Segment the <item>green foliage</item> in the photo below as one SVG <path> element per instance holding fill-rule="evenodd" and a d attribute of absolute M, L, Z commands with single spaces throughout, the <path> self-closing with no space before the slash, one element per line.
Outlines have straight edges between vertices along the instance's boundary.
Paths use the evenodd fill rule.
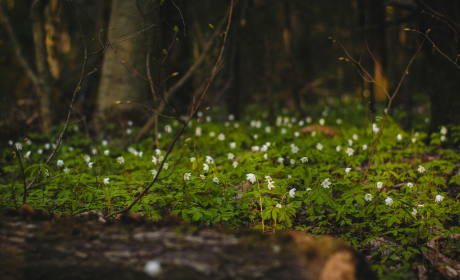
<path fill-rule="evenodd" d="M 340 133 L 340 137 L 329 137 L 319 130 L 307 135 L 298 132 L 303 125 L 292 119 L 279 117 L 276 126 L 270 127 L 261 121 L 214 123 L 210 121 L 198 124 L 194 120 L 179 139 L 179 143 L 191 138 L 182 154 L 182 144 L 176 145 L 159 174 L 159 179 L 132 209 L 154 220 L 167 215 L 178 215 L 185 221 L 195 224 L 221 225 L 234 228 L 244 226 L 262 230 L 262 218 L 265 232 L 294 229 L 310 231 L 314 235 L 332 234 L 345 240 L 355 247 L 373 256 L 375 270 L 382 275 L 404 275 L 409 267 L 423 260 L 422 255 L 428 241 L 436 236 L 443 238 L 448 245 L 445 254 L 458 255 L 459 246 L 450 237 L 460 232 L 458 221 L 460 204 L 448 189 L 459 184 L 458 163 L 460 159 L 458 151 L 443 149 L 442 145 L 458 143 L 460 127 L 452 127 L 429 136 L 425 133 L 406 134 L 390 118 L 384 130 L 366 178 L 361 181 L 376 137 L 371 123 L 349 128 L 344 124 L 335 125 Z M 46 209 L 55 215 L 64 214 L 72 215 L 94 209 L 107 213 L 127 207 L 152 180 L 160 165 L 174 133 L 179 131 L 179 123 L 175 121 L 168 124 L 172 131 L 160 133 L 160 150 L 151 149 L 155 140 L 153 135 L 123 150 L 120 139 L 108 137 L 94 141 L 86 138 L 83 133 L 71 130 L 49 165 L 43 164 L 54 148 L 44 144 L 53 139 L 58 129 L 48 135 L 31 135 L 32 143 L 23 145 L 22 154 L 33 152 L 24 161 L 25 175 L 28 182 L 37 176 L 37 180 L 28 193 L 27 202 L 35 207 Z M 1 185 L 2 208 L 13 207 L 18 204 L 13 198 L 22 194 L 23 188 L 18 159 L 11 145 L 0 152 L 5 159 L 1 172 L 6 183 Z M 372 242 L 379 239 L 387 242 L 374 251 L 369 252 Z M 135 135 L 141 128 L 132 127 L 128 136 Z M 336 122 L 329 116 L 325 124 Z M 249 174 L 254 174 L 255 180 L 251 183 Z M 58 160 L 64 161 L 62 166 L 57 166 Z M 389 272 L 389 267 L 400 267 Z"/>

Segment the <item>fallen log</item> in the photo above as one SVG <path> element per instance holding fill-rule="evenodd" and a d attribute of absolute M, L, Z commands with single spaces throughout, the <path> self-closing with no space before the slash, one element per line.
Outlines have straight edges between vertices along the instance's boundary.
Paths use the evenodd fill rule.
<path fill-rule="evenodd" d="M 99 219 L 60 218 L 49 221 L 26 221 L 22 218 L 2 217 L 0 225 L 0 279 L 45 279 L 49 280 L 58 279 L 197 279 L 310 279 L 330 280 L 376 279 L 364 258 L 342 241 L 327 237 L 317 239 L 302 232 L 266 235 L 252 231 L 230 231 L 222 229 L 198 228 L 180 222 L 178 218 L 171 217 L 156 223 L 137 225 L 128 225 L 118 221 L 106 221 Z"/>

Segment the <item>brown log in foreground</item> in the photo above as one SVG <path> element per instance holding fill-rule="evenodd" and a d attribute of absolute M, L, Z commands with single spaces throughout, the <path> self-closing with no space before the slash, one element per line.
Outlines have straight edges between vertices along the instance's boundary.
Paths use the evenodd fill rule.
<path fill-rule="evenodd" d="M 200 229 L 167 219 L 154 224 L 136 226 L 110 221 L 103 223 L 86 219 L 56 219 L 52 221 L 27 221 L 17 218 L 2 218 L 0 225 L 0 279 L 99 279 L 171 279 L 320 279 L 328 280 L 343 279 L 371 279 L 375 278 L 364 258 L 343 242 L 327 237 L 316 239 L 304 233 L 265 235 L 251 231 L 238 231 L 230 232 L 217 229 Z M 144 272 L 145 263 L 153 259 L 161 263 L 161 272 L 153 278 Z"/>

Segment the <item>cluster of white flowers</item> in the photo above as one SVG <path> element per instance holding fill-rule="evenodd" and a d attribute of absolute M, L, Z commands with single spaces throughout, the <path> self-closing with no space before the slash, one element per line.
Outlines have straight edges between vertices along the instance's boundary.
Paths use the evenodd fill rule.
<path fill-rule="evenodd" d="M 136 151 L 134 148 L 130 147 L 129 149 L 128 147 L 128 151 L 135 156 L 137 156 L 142 157 L 143 153 L 142 151 L 140 152 Z M 108 152 L 110 151 L 106 150 L 107 153 L 105 154 L 107 155 L 110 153 Z M 93 152 L 94 154 L 94 149 Z"/>

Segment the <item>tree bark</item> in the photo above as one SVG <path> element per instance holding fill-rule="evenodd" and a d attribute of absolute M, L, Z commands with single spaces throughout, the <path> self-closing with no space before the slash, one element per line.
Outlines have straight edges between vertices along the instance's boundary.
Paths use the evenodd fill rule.
<path fill-rule="evenodd" d="M 49 222 L 27 222 L 11 219 L 2 223 L 0 229 L 0 279 L 20 279 L 153 279 L 143 271 L 147 261 L 156 260 L 162 265 L 157 279 L 319 279 L 323 280 L 348 279 L 376 279 L 363 257 L 341 241 L 326 237 L 317 239 L 304 233 L 265 235 L 253 231 L 227 232 L 222 230 L 200 229 L 180 224 L 174 219 L 163 220 L 157 223 L 137 227 L 110 222 L 103 224 L 97 221 L 89 221 L 81 219 L 60 219 Z"/>
<path fill-rule="evenodd" d="M 115 105 L 116 101 L 126 101 L 141 102 L 146 100 L 149 95 L 149 83 L 143 80 L 130 70 L 131 66 L 142 76 L 146 77 L 145 61 L 146 57 L 146 49 L 142 35 L 140 35 L 109 47 L 105 52 L 97 100 L 98 113 L 100 117 L 107 110 L 111 109 L 115 106 L 117 112 L 133 108 L 129 105 Z M 113 0 L 108 31 L 106 31 L 110 39 L 110 42 L 129 36 L 142 29 L 142 18 L 136 6 L 136 0 Z M 120 36 L 127 35 L 123 37 Z"/>
<path fill-rule="evenodd" d="M 31 23 L 33 36 L 35 47 L 35 59 L 38 76 L 38 85 L 37 92 L 40 98 L 40 108 L 42 123 L 42 130 L 45 132 L 49 130 L 52 120 L 51 102 L 52 90 L 52 79 L 47 60 L 47 50 L 45 40 L 45 33 L 42 16 L 45 8 L 45 1 L 41 0 L 37 0 L 32 3 L 30 10 Z"/>

